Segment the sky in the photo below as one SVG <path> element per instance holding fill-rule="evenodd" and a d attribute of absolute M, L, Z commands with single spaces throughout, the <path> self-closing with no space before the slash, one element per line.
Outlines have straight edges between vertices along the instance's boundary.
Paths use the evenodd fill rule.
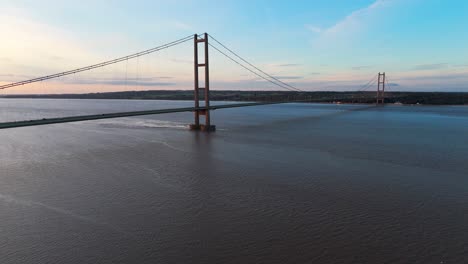
<path fill-rule="evenodd" d="M 78 1 L 38 0 L 0 0 L 0 30 L 3 36 L 0 42 L 0 85 L 82 67 L 141 51 L 197 33 L 207 32 L 255 65 L 274 76 L 300 89 L 310 91 L 359 90 L 380 72 L 386 72 L 389 84 L 388 91 L 468 91 L 468 1 L 460 0 L 303 0 L 287 1 L 265 0 L 228 0 L 208 1 L 174 0 L 170 1 L 148 0 L 84 0 Z M 0 95 L 16 93 L 76 93 L 129 90 L 172 89 L 191 89 L 193 85 L 193 42 L 188 42 L 154 54 L 89 72 L 0 91 Z M 210 55 L 211 89 L 260 90 L 275 90 L 279 89 L 235 64 L 211 48 Z"/>

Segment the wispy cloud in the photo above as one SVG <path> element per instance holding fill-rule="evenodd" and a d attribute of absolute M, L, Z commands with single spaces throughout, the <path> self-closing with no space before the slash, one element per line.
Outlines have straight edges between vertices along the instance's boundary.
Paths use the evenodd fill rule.
<path fill-rule="evenodd" d="M 65 61 L 66 59 L 66 58 L 59 56 L 51 56 L 49 57 L 51 60 L 58 61 Z"/>
<path fill-rule="evenodd" d="M 7 63 L 12 61 L 11 58 L 5 57 L 0 57 L 0 61 L 4 63 Z"/>
<path fill-rule="evenodd" d="M 293 80 L 302 79 L 305 77 L 301 76 L 274 76 L 275 78 L 287 80 Z"/>
<path fill-rule="evenodd" d="M 424 74 L 416 74 L 418 75 L 410 74 L 406 74 L 399 78 L 399 80 L 409 80 L 413 81 L 418 80 L 427 81 L 431 80 L 432 81 L 437 80 L 441 80 L 445 81 L 450 80 L 463 80 L 468 81 L 468 72 L 462 72 L 460 73 L 434 74 L 430 73 Z"/>
<path fill-rule="evenodd" d="M 194 60 L 182 59 L 170 59 L 170 61 L 178 63 L 191 64 L 195 63 L 192 61 Z"/>
<path fill-rule="evenodd" d="M 283 64 L 274 64 L 271 66 L 276 67 L 295 67 L 302 66 L 301 64 L 291 63 L 287 63 Z"/>
<path fill-rule="evenodd" d="M 328 34 L 334 34 L 358 28 L 362 25 L 362 20 L 371 15 L 376 11 L 385 7 L 395 1 L 393 0 L 378 0 L 366 7 L 353 12 L 342 20 L 337 23 L 333 26 L 327 29 L 326 32 Z"/>
<path fill-rule="evenodd" d="M 17 64 L 38 65 L 47 65 L 46 68 L 50 68 L 58 66 L 62 67 L 67 66 L 56 58 L 67 56 L 67 63 L 76 65 L 85 64 L 96 60 L 96 55 L 81 44 L 82 40 L 74 36 L 66 30 L 40 22 L 32 18 L 25 11 L 18 9 L 8 9 L 0 14 L 0 32 L 9 38 L 4 38 L 0 44 L 0 48 L 3 53 L 9 54 L 13 59 L 6 61 Z M 0 65 L 0 71 L 4 71 L 4 65 Z M 12 67 L 8 64 L 8 70 L 10 71 Z"/>
<path fill-rule="evenodd" d="M 305 28 L 308 30 L 315 33 L 321 33 L 323 31 L 321 27 L 320 29 L 320 27 L 309 24 L 307 24 L 306 23 Z"/>
<path fill-rule="evenodd" d="M 175 29 L 181 30 L 188 31 L 193 29 L 190 25 L 181 21 L 173 21 L 172 24 Z"/>
<path fill-rule="evenodd" d="M 172 86 L 176 85 L 176 83 L 162 82 L 152 82 L 132 81 L 127 81 L 127 82 L 119 80 L 110 80 L 112 81 L 100 82 L 95 82 L 89 81 L 81 84 L 98 84 L 120 86 L 143 86 L 147 87 L 152 86 L 156 87 L 165 86 Z"/>
<path fill-rule="evenodd" d="M 468 64 L 456 64 L 451 66 L 455 67 L 462 68 L 468 67 Z"/>
<path fill-rule="evenodd" d="M 412 70 L 431 70 L 444 69 L 449 67 L 449 64 L 447 63 L 437 63 L 433 64 L 427 64 L 417 65 L 412 68 Z"/>
<path fill-rule="evenodd" d="M 365 66 L 356 66 L 352 67 L 352 70 L 363 70 L 372 68 L 374 66 L 367 65 L 363 65 Z"/>
<path fill-rule="evenodd" d="M 36 76 L 29 75 L 11 74 L 0 74 L 0 80 L 6 82 L 10 82 L 22 80 L 34 78 Z"/>
<path fill-rule="evenodd" d="M 78 80 L 73 80 L 69 83 L 84 85 L 101 85 L 124 86 L 173 86 L 177 84 L 173 82 L 169 82 L 159 81 L 159 79 L 167 79 L 172 77 L 160 77 L 156 78 L 116 78 L 108 79 L 104 78 L 100 79 L 96 78 L 94 79 Z"/>
<path fill-rule="evenodd" d="M 401 0 L 376 0 L 375 2 L 361 9 L 354 11 L 328 28 L 320 28 L 309 25 L 310 24 L 305 25 L 306 29 L 315 33 L 319 33 L 319 37 L 314 41 L 315 45 L 327 47 L 331 44 L 347 43 L 358 35 L 357 33 L 363 30 L 367 27 L 373 24 L 374 21 L 380 17 L 379 14 L 380 13 L 395 2 L 399 1 Z M 340 41 L 337 39 L 342 39 L 345 38 L 347 42 Z"/>

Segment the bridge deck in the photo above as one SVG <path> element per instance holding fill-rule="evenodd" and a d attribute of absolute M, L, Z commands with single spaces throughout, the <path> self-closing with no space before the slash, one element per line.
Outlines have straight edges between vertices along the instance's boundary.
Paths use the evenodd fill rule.
<path fill-rule="evenodd" d="M 66 123 L 83 121 L 115 118 L 136 116 L 151 115 L 171 113 L 188 112 L 193 112 L 199 110 L 213 110 L 231 108 L 254 106 L 277 104 L 286 103 L 288 102 L 258 102 L 256 103 L 244 103 L 221 105 L 216 105 L 208 107 L 199 107 L 197 108 L 193 107 L 179 108 L 167 109 L 151 110 L 143 111 L 123 112 L 103 114 L 93 115 L 87 115 L 66 117 L 54 118 L 42 119 L 23 121 L 8 122 L 0 123 L 0 129 L 23 127 L 45 125 L 51 124 Z"/>

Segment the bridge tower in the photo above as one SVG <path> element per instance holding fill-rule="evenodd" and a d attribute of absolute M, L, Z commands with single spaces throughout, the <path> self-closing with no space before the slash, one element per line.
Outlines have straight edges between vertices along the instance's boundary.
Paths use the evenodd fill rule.
<path fill-rule="evenodd" d="M 379 72 L 378 76 L 377 93 L 377 102 L 376 100 L 377 105 L 384 104 L 385 102 L 385 77 L 386 79 L 385 73 L 386 72 L 382 73 Z"/>
<path fill-rule="evenodd" d="M 195 110 L 194 115 L 195 120 L 194 124 L 190 125 L 191 130 L 199 130 L 209 132 L 215 131 L 216 127 L 213 125 L 211 125 L 210 118 L 210 110 L 208 109 L 210 106 L 210 92 L 209 69 L 209 51 L 208 34 L 204 33 L 200 39 L 198 34 L 194 34 L 194 97 L 195 107 L 199 110 Z M 204 59 L 203 63 L 200 63 L 199 56 L 199 46 L 200 42 L 204 44 Z M 203 68 L 202 72 L 204 72 L 204 87 L 200 87 L 200 77 L 199 79 L 200 68 Z M 200 124 L 200 116 L 205 116 L 205 124 Z M 200 107 L 200 102 L 201 96 L 202 94 L 204 105 Z M 201 107 L 206 109 L 198 109 Z"/>

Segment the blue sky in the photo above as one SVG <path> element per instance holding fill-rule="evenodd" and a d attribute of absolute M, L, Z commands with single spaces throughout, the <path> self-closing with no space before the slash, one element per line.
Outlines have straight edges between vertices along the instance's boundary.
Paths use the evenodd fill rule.
<path fill-rule="evenodd" d="M 0 0 L 0 30 L 8 38 L 0 40 L 0 82 L 5 83 L 79 67 L 150 48 L 198 32 L 208 32 L 266 71 L 304 90 L 355 90 L 379 72 L 386 72 L 394 90 L 433 91 L 468 91 L 468 2 L 459 0 L 346 0 L 270 1 L 265 0 L 185 1 L 180 0 L 166 1 L 153 0 L 115 1 Z M 8 92 L 79 92 L 136 89 L 150 89 L 143 83 L 147 80 L 156 85 L 154 89 L 191 88 L 192 68 L 190 64 L 192 47 L 187 43 L 173 49 L 125 64 L 35 86 L 24 87 Z M 212 86 L 216 89 L 275 89 L 212 51 Z M 126 75 L 126 80 L 133 78 L 142 85 L 130 86 L 114 85 Z"/>

